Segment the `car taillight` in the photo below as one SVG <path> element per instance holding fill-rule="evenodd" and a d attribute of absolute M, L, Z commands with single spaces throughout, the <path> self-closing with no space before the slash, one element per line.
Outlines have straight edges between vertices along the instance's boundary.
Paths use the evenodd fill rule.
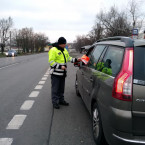
<path fill-rule="evenodd" d="M 125 53 L 123 62 L 122 67 L 120 72 L 115 79 L 114 82 L 112 94 L 113 97 L 121 100 L 128 101 L 132 101 L 132 88 L 133 72 L 133 48 L 126 48 L 125 51 Z"/>

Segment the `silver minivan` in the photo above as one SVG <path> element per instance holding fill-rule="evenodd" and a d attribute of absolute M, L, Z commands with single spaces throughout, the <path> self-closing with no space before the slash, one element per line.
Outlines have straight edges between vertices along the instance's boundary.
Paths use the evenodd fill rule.
<path fill-rule="evenodd" d="M 75 81 L 76 91 L 77 95 L 82 97 L 82 98 L 92 117 L 92 130 L 95 141 L 97 145 L 103 145 L 107 143 L 110 145 L 145 145 L 145 40 L 134 40 L 128 37 L 111 37 L 99 41 L 92 45 L 86 55 L 90 58 L 89 62 L 87 65 L 82 62 L 79 64 L 79 68 L 76 74 L 76 83 Z"/>

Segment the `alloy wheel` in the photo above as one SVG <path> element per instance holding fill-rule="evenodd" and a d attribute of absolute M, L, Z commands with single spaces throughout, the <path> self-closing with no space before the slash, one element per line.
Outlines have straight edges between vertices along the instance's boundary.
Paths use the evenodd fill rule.
<path fill-rule="evenodd" d="M 78 82 L 76 78 L 75 84 L 76 92 L 77 96 L 81 96 L 80 95 L 78 88 Z"/>
<path fill-rule="evenodd" d="M 93 129 L 94 137 L 97 139 L 99 137 L 100 129 L 99 117 L 99 113 L 97 109 L 98 108 L 94 108 L 93 113 Z"/>

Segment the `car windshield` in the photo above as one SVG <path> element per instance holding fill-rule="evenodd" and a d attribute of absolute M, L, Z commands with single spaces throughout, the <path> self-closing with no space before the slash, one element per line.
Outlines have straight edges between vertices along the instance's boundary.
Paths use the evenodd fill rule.
<path fill-rule="evenodd" d="M 7 52 L 16 52 L 14 50 L 10 50 Z"/>
<path fill-rule="evenodd" d="M 134 79 L 135 79 L 134 83 L 138 84 L 145 85 L 145 46 L 141 46 L 143 47 L 135 47 L 134 52 Z"/>

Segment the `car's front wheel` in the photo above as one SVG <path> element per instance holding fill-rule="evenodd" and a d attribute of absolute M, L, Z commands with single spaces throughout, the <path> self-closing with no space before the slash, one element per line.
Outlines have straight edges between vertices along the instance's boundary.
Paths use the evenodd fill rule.
<path fill-rule="evenodd" d="M 96 102 L 93 106 L 92 113 L 92 126 L 93 136 L 96 144 L 99 145 L 107 145 L 103 132 L 102 124 L 101 119 L 100 113 Z"/>

